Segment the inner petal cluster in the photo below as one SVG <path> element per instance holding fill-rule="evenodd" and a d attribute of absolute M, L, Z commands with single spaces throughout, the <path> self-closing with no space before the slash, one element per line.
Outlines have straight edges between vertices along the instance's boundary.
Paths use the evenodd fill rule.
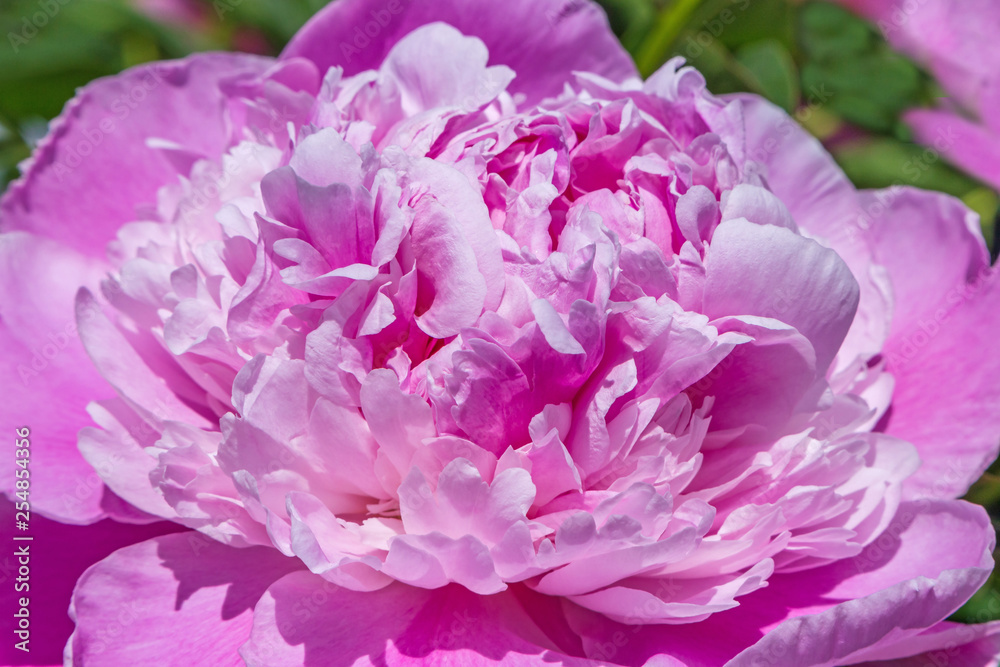
<path fill-rule="evenodd" d="M 321 76 L 309 62 L 288 59 L 263 75 L 227 81 L 232 144 L 220 164 L 173 144 L 159 146 L 178 167 L 177 181 L 163 185 L 156 210 L 122 229 L 108 251 L 117 268 L 98 297 L 84 290 L 79 298 L 81 340 L 120 398 L 91 405 L 98 427 L 81 433 L 80 449 L 94 465 L 111 452 L 119 462 L 105 480 L 115 492 L 147 513 L 169 517 L 234 545 L 271 544 L 336 585 L 375 591 L 396 580 L 431 589 L 456 582 L 479 594 L 497 593 L 516 581 L 627 623 L 688 623 L 737 605 L 737 598 L 765 586 L 772 573 L 804 570 L 856 555 L 884 531 L 899 504 L 901 483 L 919 464 L 912 446 L 872 430 L 888 406 L 881 360 L 845 349 L 859 303 L 859 287 L 840 256 L 800 230 L 757 163 L 744 154 L 740 101 L 712 98 L 698 73 L 672 62 L 650 80 L 621 85 L 583 74 L 558 97 L 528 106 L 505 91 L 515 72 L 489 65 L 485 45 L 441 23 L 416 30 L 396 45 L 380 69 L 346 77 L 335 67 Z"/>

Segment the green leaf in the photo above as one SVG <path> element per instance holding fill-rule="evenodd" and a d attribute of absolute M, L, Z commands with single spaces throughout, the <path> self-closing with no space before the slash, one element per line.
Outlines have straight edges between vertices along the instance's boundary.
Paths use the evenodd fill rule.
<path fill-rule="evenodd" d="M 997 250 L 992 245 L 995 235 L 995 230 L 998 212 L 1000 212 L 1000 198 L 995 191 L 987 187 L 979 187 L 962 196 L 963 202 L 980 216 L 980 223 L 984 236 L 994 252 Z"/>
<path fill-rule="evenodd" d="M 860 188 L 885 188 L 894 185 L 905 185 L 940 191 L 958 197 L 962 197 L 982 187 L 979 183 L 947 164 L 935 153 L 923 147 L 905 143 L 890 137 L 872 137 L 833 148 L 834 157 L 851 180 Z"/>
<path fill-rule="evenodd" d="M 794 47 L 795 14 L 791 3 L 786 0 L 726 0 L 710 19 L 703 22 L 699 28 L 718 34 L 718 39 L 732 51 L 753 43 L 766 40 L 776 40 L 789 49 Z"/>
<path fill-rule="evenodd" d="M 805 5 L 801 10 L 799 21 L 800 39 L 803 49 L 811 60 L 829 62 L 870 51 L 877 41 L 874 29 L 863 20 L 839 6 L 823 2 L 813 2 Z"/>
<path fill-rule="evenodd" d="M 769 39 L 749 44 L 740 49 L 736 54 L 737 61 L 744 67 L 757 83 L 764 96 L 787 111 L 792 112 L 798 104 L 800 94 L 797 69 L 791 55 L 778 40 Z"/>
<path fill-rule="evenodd" d="M 642 46 L 655 19 L 656 11 L 650 0 L 602 0 L 601 3 L 608 14 L 609 20 L 613 30 L 627 50 L 634 56 Z"/>
<path fill-rule="evenodd" d="M 636 54 L 636 63 L 642 75 L 647 76 L 656 71 L 666 60 L 675 42 L 701 1 L 699 0 L 674 0 L 669 6 L 662 10 L 653 27 L 642 46 Z"/>
<path fill-rule="evenodd" d="M 799 39 L 805 62 L 801 68 L 803 88 L 823 87 L 831 92 L 829 107 L 850 122 L 881 133 L 892 133 L 899 125 L 899 117 L 903 110 L 916 106 L 926 96 L 927 80 L 915 65 L 890 49 L 874 27 L 840 7 L 823 2 L 811 2 L 801 9 L 799 20 Z"/>

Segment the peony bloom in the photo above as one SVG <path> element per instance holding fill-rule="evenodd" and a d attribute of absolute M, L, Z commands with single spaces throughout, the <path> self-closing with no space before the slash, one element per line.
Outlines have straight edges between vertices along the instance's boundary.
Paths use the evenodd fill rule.
<path fill-rule="evenodd" d="M 992 0 L 839 0 L 845 5 L 875 22 L 892 45 L 929 69 L 951 98 L 936 109 L 913 109 L 904 116 L 919 142 L 934 149 L 953 163 L 995 188 L 1000 189 L 1000 55 L 994 44 L 1000 27 L 1000 5 Z"/>
<path fill-rule="evenodd" d="M 998 628 L 942 622 L 980 587 L 992 569 L 993 530 L 984 509 L 956 500 L 995 457 L 1000 434 L 998 361 L 980 358 L 1000 324 L 1000 288 L 973 215 L 956 200 L 928 192 L 857 193 L 818 144 L 778 109 L 753 96 L 714 97 L 698 73 L 673 60 L 643 83 L 595 5 L 581 0 L 494 3 L 340 0 L 313 18 L 278 60 L 241 55 L 207 55 L 134 69 L 81 90 L 3 199 L 0 272 L 6 424 L 32 427 L 32 503 L 37 512 L 65 523 L 169 521 L 186 529 L 126 546 L 89 568 L 76 583 L 66 664 L 276 665 L 405 664 L 841 665 L 939 654 L 971 665 L 996 653 Z M 11 496 L 15 480 L 4 466 L 3 490 Z"/>

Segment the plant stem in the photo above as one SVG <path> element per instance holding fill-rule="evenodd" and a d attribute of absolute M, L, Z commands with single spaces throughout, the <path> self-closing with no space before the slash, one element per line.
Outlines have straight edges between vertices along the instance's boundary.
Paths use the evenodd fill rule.
<path fill-rule="evenodd" d="M 663 64 L 670 49 L 694 12 L 702 0 L 677 0 L 662 11 L 640 52 L 636 55 L 636 62 L 642 76 L 647 77 Z"/>

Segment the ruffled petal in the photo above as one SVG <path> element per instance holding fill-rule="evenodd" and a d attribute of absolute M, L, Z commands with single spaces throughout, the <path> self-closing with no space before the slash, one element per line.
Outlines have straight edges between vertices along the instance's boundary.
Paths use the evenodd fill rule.
<path fill-rule="evenodd" d="M 993 532 L 983 508 L 959 501 L 924 501 L 903 503 L 885 533 L 860 554 L 822 568 L 770 577 L 767 587 L 740 599 L 740 605 L 695 624 L 680 626 L 633 626 L 620 624 L 585 609 L 566 607 L 568 623 L 582 638 L 586 656 L 626 665 L 644 665 L 650 660 L 673 659 L 687 665 L 742 665 L 774 664 L 810 667 L 841 665 L 867 660 L 890 646 L 905 652 L 907 643 L 952 613 L 984 582 L 992 567 Z M 672 590 L 669 580 L 662 586 L 668 596 Z M 912 653 L 925 650 L 915 643 Z"/>

